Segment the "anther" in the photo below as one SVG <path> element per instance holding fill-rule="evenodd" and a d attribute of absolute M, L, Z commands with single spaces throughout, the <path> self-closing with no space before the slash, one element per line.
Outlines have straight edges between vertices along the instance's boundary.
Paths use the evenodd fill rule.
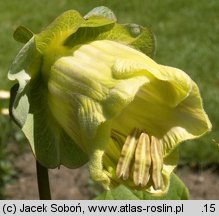
<path fill-rule="evenodd" d="M 123 146 L 119 160 L 117 166 L 116 171 L 116 175 L 118 178 L 122 178 L 124 180 L 128 179 L 129 175 L 130 168 L 131 162 L 133 158 L 135 152 L 136 146 L 138 139 L 140 130 L 135 128 L 128 136 Z"/>
<path fill-rule="evenodd" d="M 152 168 L 152 177 L 154 188 L 155 190 L 162 189 L 163 185 L 162 173 L 163 165 L 163 158 L 162 147 L 160 141 L 156 138 L 152 136 L 151 139 L 151 150 Z"/>
<path fill-rule="evenodd" d="M 146 186 L 149 180 L 150 175 L 149 173 L 151 165 L 150 139 L 148 135 L 145 133 L 141 133 L 141 134 L 137 143 L 137 145 L 135 153 L 135 157 L 134 168 L 133 179 L 136 186 L 140 186 L 142 187 Z"/>

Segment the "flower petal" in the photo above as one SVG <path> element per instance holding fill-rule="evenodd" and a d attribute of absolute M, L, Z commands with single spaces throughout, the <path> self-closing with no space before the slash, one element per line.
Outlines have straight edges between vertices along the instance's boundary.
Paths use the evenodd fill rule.
<path fill-rule="evenodd" d="M 162 66 L 160 66 L 160 71 L 152 74 L 156 76 L 150 78 L 150 82 L 148 82 L 139 90 L 134 99 L 118 116 L 113 122 L 113 128 L 127 135 L 131 129 L 135 127 L 145 129 L 149 135 L 153 135 L 161 139 L 164 138 L 164 150 L 165 154 L 181 141 L 198 137 L 211 129 L 211 124 L 207 116 L 204 111 L 201 100 L 200 94 L 196 85 L 184 72 L 174 68 Z"/>
<path fill-rule="evenodd" d="M 54 116 L 72 139 L 82 147 L 85 152 L 86 150 L 86 145 L 82 138 L 87 136 L 94 137 L 99 125 L 108 120 L 113 118 L 133 100 L 140 87 L 145 84 L 148 80 L 146 76 L 136 76 L 125 79 L 118 79 L 113 76 L 111 68 L 119 55 L 127 57 L 127 51 L 130 51 L 129 59 L 134 58 L 133 49 L 122 45 L 121 47 L 117 42 L 104 41 L 96 41 L 86 45 L 83 45 L 75 51 L 74 51 L 72 56 L 63 57 L 57 60 L 53 65 L 51 69 L 51 72 L 48 77 L 49 103 L 50 108 Z"/>
<path fill-rule="evenodd" d="M 174 144 L 174 143 L 178 143 L 185 140 L 197 138 L 201 136 L 207 132 L 210 131 L 212 126 L 210 121 L 208 117 L 203 108 L 202 101 L 200 95 L 199 90 L 196 84 L 193 81 L 192 86 L 192 90 L 189 96 L 176 107 L 175 111 L 176 119 L 175 126 L 170 129 L 163 138 L 166 151 L 167 152 L 171 149 Z"/>

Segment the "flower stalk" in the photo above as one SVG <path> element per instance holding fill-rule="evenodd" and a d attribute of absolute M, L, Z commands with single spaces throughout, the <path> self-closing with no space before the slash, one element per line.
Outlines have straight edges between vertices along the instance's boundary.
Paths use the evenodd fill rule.
<path fill-rule="evenodd" d="M 40 200 L 51 200 L 51 196 L 49 180 L 48 169 L 41 165 L 40 164 L 37 160 L 36 163 L 37 176 L 38 188 L 39 196 Z"/>

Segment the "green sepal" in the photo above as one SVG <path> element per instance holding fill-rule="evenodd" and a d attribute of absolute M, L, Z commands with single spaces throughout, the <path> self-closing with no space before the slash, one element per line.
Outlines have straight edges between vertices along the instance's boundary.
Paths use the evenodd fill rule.
<path fill-rule="evenodd" d="M 97 40 L 110 40 L 118 42 L 127 45 L 129 45 L 134 48 L 141 51 L 142 52 L 151 57 L 154 55 L 155 49 L 155 42 L 153 34 L 149 28 L 139 26 L 136 24 L 129 24 L 123 25 L 119 24 L 115 24 L 108 22 L 109 23 L 106 22 L 104 26 L 95 26 L 97 27 L 93 28 L 90 26 L 84 24 L 75 34 L 73 34 L 67 38 L 64 44 L 65 46 L 72 47 L 83 44 L 91 42 Z"/>
<path fill-rule="evenodd" d="M 68 37 L 77 31 L 80 26 L 85 22 L 84 18 L 78 12 L 74 10 L 68 10 L 59 16 L 49 25 L 40 33 L 35 36 L 36 46 L 40 53 L 43 53 L 46 48 L 52 46 L 61 45 L 66 39 Z"/>
<path fill-rule="evenodd" d="M 126 24 L 122 25 L 120 24 L 116 24 L 108 31 L 104 31 L 106 33 L 102 35 L 98 35 L 100 36 L 92 40 L 105 39 L 114 40 L 131 46 L 134 48 L 139 50 L 147 55 L 151 57 L 153 57 L 155 50 L 155 39 L 153 33 L 150 28 L 139 26 L 141 25 L 133 24 Z M 84 16 L 87 20 L 93 16 L 101 16 L 113 21 L 116 23 L 117 19 L 113 11 L 108 8 L 104 6 L 99 6 L 90 11 L 89 13 Z"/>
<path fill-rule="evenodd" d="M 115 19 L 111 19 L 106 16 L 104 16 L 99 13 L 90 13 L 87 17 L 86 19 L 81 16 L 80 13 L 74 10 L 70 10 L 65 12 L 59 16 L 48 26 L 40 33 L 35 36 L 36 46 L 38 50 L 42 53 L 43 53 L 46 48 L 53 45 L 66 45 L 66 44 L 69 39 L 69 37 L 71 37 L 81 29 L 78 28 L 92 28 L 103 27 L 103 26 L 115 23 Z M 89 38 L 89 34 L 85 36 Z M 76 41 L 75 42 L 76 44 L 80 44 Z"/>
<path fill-rule="evenodd" d="M 105 17 L 97 15 L 91 15 L 93 16 L 89 16 L 89 18 L 87 18 L 84 24 L 83 23 L 81 27 L 99 27 L 115 23 L 115 20 L 109 19 Z"/>
<path fill-rule="evenodd" d="M 18 54 L 12 64 L 10 68 L 8 73 L 8 77 L 9 79 L 14 81 L 18 81 L 19 88 L 17 85 L 16 89 L 16 91 L 14 86 L 11 91 L 11 95 L 13 95 L 13 97 L 11 96 L 10 108 L 10 112 L 13 117 L 14 118 L 16 123 L 21 127 L 23 126 L 26 120 L 28 114 L 29 108 L 29 103 L 28 98 L 26 92 L 28 92 L 30 79 L 35 76 L 40 66 L 41 62 L 41 57 L 40 55 L 35 48 L 34 41 L 32 37 L 25 45 Z"/>
<path fill-rule="evenodd" d="M 146 192 L 142 191 L 132 190 L 129 189 L 123 185 L 121 185 L 116 188 L 115 189 L 103 192 L 103 193 L 94 199 L 99 200 L 187 200 L 189 199 L 189 195 L 188 190 L 182 181 L 173 173 L 171 175 L 169 189 L 166 194 L 159 196 L 155 194 L 156 195 Z"/>
<path fill-rule="evenodd" d="M 48 168 L 54 168 L 58 166 L 63 165 L 69 168 L 76 168 L 81 166 L 87 162 L 87 156 L 74 142 L 66 133 L 62 128 L 55 120 L 50 111 L 47 105 L 47 90 L 40 79 L 33 82 L 35 83 L 31 83 L 31 89 L 27 93 L 30 105 L 30 107 L 26 122 L 23 126 L 22 129 L 29 141 L 33 152 L 39 162 L 44 166 Z"/>
<path fill-rule="evenodd" d="M 43 31 L 35 36 L 36 47 L 42 54 L 47 47 L 60 45 L 67 48 L 73 48 L 76 46 L 97 40 L 111 40 L 125 44 L 139 50 L 144 53 L 150 57 L 154 55 L 155 47 L 155 41 L 154 36 L 152 32 L 149 28 L 140 26 L 136 24 L 117 24 L 115 14 L 109 9 L 105 7 L 103 11 L 100 7 L 88 13 L 84 18 L 76 11 L 70 10 L 62 14 L 57 18 Z M 104 10 L 108 12 L 103 13 Z"/>
<path fill-rule="evenodd" d="M 147 27 L 143 27 L 136 24 L 125 24 L 124 26 L 128 31 L 131 37 L 132 36 L 134 38 L 132 42 L 129 45 L 139 50 L 149 56 L 152 57 L 154 56 L 156 44 L 154 35 L 151 29 Z"/>
<path fill-rule="evenodd" d="M 11 86 L 10 92 L 9 107 L 9 114 L 12 120 L 21 128 L 21 124 L 20 123 L 16 117 L 17 116 L 14 116 L 13 108 L 15 101 L 18 89 L 19 89 L 19 85 L 17 82 L 12 88 Z"/>
<path fill-rule="evenodd" d="M 13 36 L 15 40 L 21 43 L 27 43 L 33 36 L 34 35 L 32 31 L 27 28 L 23 26 L 19 26 L 19 28 L 18 26 L 14 32 Z"/>
<path fill-rule="evenodd" d="M 100 6 L 98 7 L 97 7 L 93 9 L 84 16 L 85 19 L 88 19 L 93 16 L 98 16 L 105 17 L 107 19 L 111 20 L 115 22 L 117 21 L 117 19 L 115 15 L 112 10 L 111 10 L 108 8 L 104 6 Z"/>

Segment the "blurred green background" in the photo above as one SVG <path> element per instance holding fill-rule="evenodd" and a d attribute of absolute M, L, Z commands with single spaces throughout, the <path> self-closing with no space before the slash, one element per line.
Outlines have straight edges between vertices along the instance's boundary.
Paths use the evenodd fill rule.
<path fill-rule="evenodd" d="M 158 0 L 73 0 L 9 0 L 7 1 L 0 1 L 0 89 L 9 90 L 12 84 L 7 79 L 7 71 L 10 64 L 22 45 L 13 40 L 13 33 L 17 26 L 23 25 L 29 28 L 34 32 L 37 33 L 61 13 L 69 9 L 75 9 L 84 14 L 96 6 L 105 5 L 112 9 L 116 13 L 119 23 L 137 23 L 144 26 L 149 26 L 153 31 L 156 37 L 157 46 L 155 59 L 158 63 L 176 67 L 181 69 L 188 73 L 195 82 L 199 85 L 205 109 L 208 114 L 213 126 L 212 132 L 197 140 L 183 143 L 180 147 L 182 164 L 198 164 L 202 165 L 219 164 L 219 114 L 218 110 L 219 104 L 219 19 L 219 0 L 166 0 L 164 1 Z M 4 185 L 11 173 L 10 163 L 7 160 L 10 149 L 8 143 L 24 142 L 18 131 L 9 120 L 7 116 L 0 116 L 0 187 Z M 0 107 L 7 106 L 7 101 L 0 101 Z"/>

